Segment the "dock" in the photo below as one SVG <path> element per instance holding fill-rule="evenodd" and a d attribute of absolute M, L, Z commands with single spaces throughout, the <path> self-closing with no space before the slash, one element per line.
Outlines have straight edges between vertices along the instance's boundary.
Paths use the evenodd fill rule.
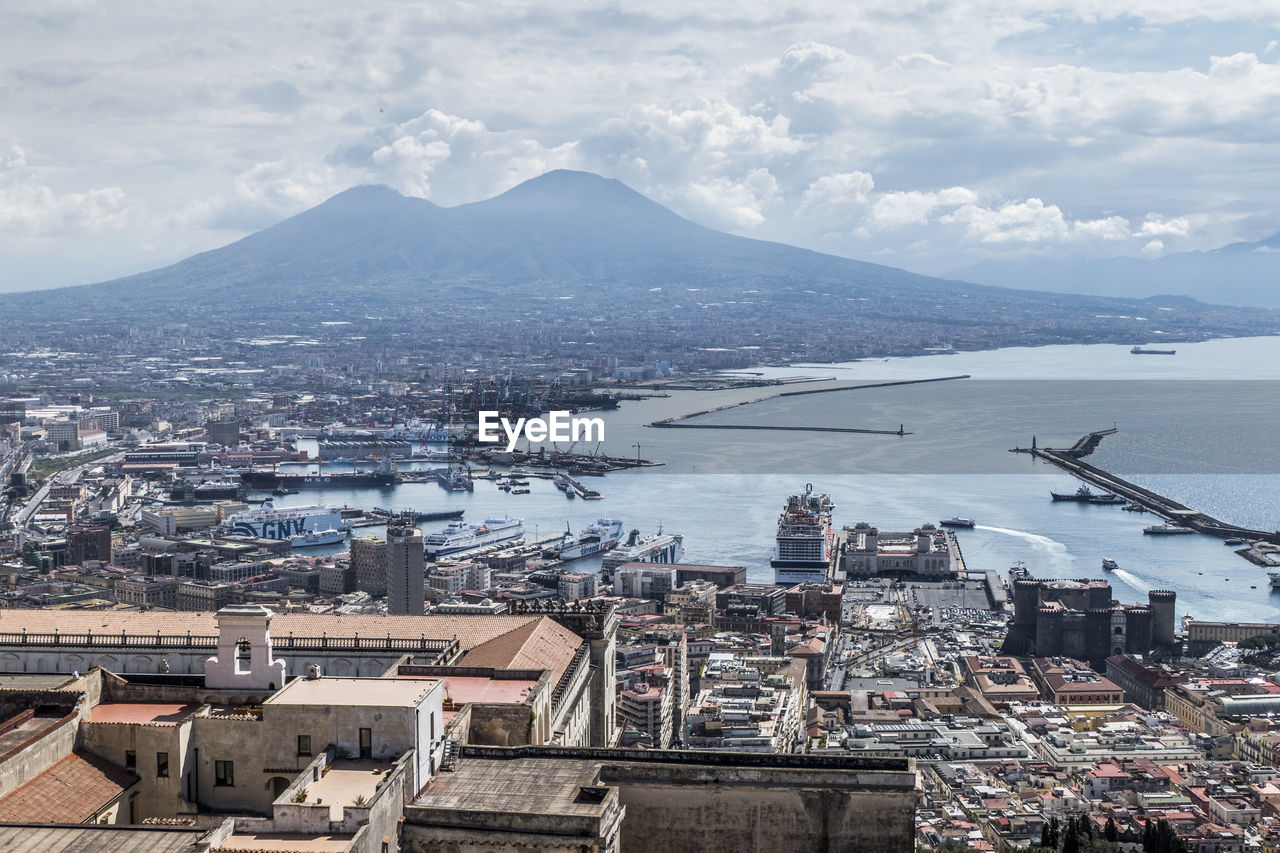
<path fill-rule="evenodd" d="M 1117 430 L 1111 429 L 1087 434 L 1069 449 L 1038 448 L 1034 439 L 1031 448 L 1015 448 L 1014 452 L 1024 452 L 1055 465 L 1080 480 L 1123 498 L 1146 509 L 1172 523 L 1189 528 L 1203 534 L 1223 539 L 1233 538 L 1280 545 L 1280 532 L 1248 529 L 1224 522 L 1083 461 L 1080 457 L 1090 455 L 1106 435 L 1114 434 Z"/>

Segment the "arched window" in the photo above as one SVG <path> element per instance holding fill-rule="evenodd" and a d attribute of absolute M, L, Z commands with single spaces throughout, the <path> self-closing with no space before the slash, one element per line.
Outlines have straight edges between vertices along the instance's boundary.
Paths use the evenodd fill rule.
<path fill-rule="evenodd" d="M 247 673 L 251 671 L 252 647 L 247 638 L 241 637 L 236 641 L 236 673 Z"/>

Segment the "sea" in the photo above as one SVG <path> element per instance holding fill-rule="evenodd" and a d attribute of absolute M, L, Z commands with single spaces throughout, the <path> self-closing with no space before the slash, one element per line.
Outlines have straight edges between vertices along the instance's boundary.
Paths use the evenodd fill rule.
<path fill-rule="evenodd" d="M 435 484 L 403 484 L 392 488 L 311 490 L 276 500 L 281 504 L 323 503 L 351 507 L 428 510 L 462 507 L 469 522 L 508 515 L 523 519 L 531 535 L 579 530 L 599 518 L 614 518 L 645 535 L 660 530 L 683 535 L 684 562 L 746 566 L 750 582 L 772 582 L 770 562 L 777 518 L 787 496 L 808 486 L 832 496 L 837 525 L 869 522 L 882 530 L 906 530 L 954 516 L 973 517 L 977 527 L 956 533 L 968 568 L 1001 573 L 1020 562 L 1041 578 L 1107 578 L 1121 603 L 1141 602 L 1152 588 L 1177 592 L 1179 614 L 1210 620 L 1280 621 L 1280 592 L 1272 594 L 1266 569 L 1253 565 L 1211 536 L 1145 536 L 1141 529 L 1159 519 L 1111 506 L 1052 502 L 1049 491 L 1073 491 L 1078 483 L 1058 469 L 1010 449 L 1030 446 L 1068 447 L 1087 432 L 1115 428 L 1088 461 L 1231 523 L 1262 530 L 1280 530 L 1280 336 L 1154 345 L 1177 350 L 1175 355 L 1133 355 L 1128 346 L 1098 345 L 1014 348 L 835 364 L 801 364 L 747 371 L 741 377 L 788 381 L 783 385 L 703 391 L 670 391 L 602 413 L 606 441 L 573 450 L 635 456 L 663 464 L 587 478 L 602 500 L 568 499 L 547 480 L 532 478 L 529 495 L 512 495 L 478 479 L 473 493 L 448 493 Z M 685 423 L 749 426 L 753 429 L 680 429 L 649 424 L 700 412 Z M 883 430 L 885 434 L 758 429 L 754 427 L 814 427 Z M 599 558 L 575 562 L 579 571 L 598 568 Z M 1102 559 L 1115 559 L 1120 569 L 1104 574 Z M 335 553 L 343 547 L 328 545 L 305 553 Z"/>

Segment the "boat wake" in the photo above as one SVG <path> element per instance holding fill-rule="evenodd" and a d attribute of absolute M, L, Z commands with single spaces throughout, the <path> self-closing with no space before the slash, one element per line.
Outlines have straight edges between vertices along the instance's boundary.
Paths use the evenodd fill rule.
<path fill-rule="evenodd" d="M 1034 547 L 1045 554 L 1054 568 L 1064 570 L 1069 569 L 1072 561 L 1065 544 L 1046 536 L 1025 531 L 1006 528 L 982 525 L 976 525 L 975 529 L 998 533 L 1027 541 Z"/>
<path fill-rule="evenodd" d="M 1152 587 L 1127 570 L 1123 569 L 1117 569 L 1111 572 L 1112 575 L 1122 580 L 1129 586 L 1141 592 L 1150 592 Z"/>

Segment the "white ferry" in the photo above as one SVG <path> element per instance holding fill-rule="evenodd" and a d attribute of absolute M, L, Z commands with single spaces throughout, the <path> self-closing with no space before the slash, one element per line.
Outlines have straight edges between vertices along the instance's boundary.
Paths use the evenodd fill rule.
<path fill-rule="evenodd" d="M 436 558 L 484 547 L 519 538 L 524 535 L 523 520 L 509 517 L 487 518 L 480 524 L 474 524 L 459 520 L 450 523 L 444 530 L 428 535 L 424 541 L 424 551 L 429 558 Z"/>
<path fill-rule="evenodd" d="M 1192 534 L 1197 532 L 1190 528 L 1175 524 L 1169 523 L 1160 524 L 1148 526 L 1143 529 L 1144 534 L 1153 535 L 1175 535 Z"/>
<path fill-rule="evenodd" d="M 560 560 L 568 561 L 595 554 L 609 551 L 616 546 L 621 536 L 623 522 L 612 519 L 598 519 L 595 523 L 586 527 L 575 537 L 567 528 L 563 540 L 547 549 L 556 554 Z"/>
<path fill-rule="evenodd" d="M 811 582 L 821 583 L 827 580 L 831 563 L 834 538 L 831 515 L 834 506 L 828 494 L 814 494 L 812 484 L 807 484 L 804 493 L 790 495 L 778 521 L 775 556 L 770 562 L 775 571 L 775 583 L 788 585 Z"/>
<path fill-rule="evenodd" d="M 260 507 L 231 516 L 224 521 L 224 527 L 231 535 L 270 539 L 289 539 L 294 547 L 304 547 L 314 545 L 331 544 L 343 541 L 350 523 L 343 520 L 341 508 L 319 505 L 276 507 L 273 501 L 268 500 Z"/>
<path fill-rule="evenodd" d="M 683 556 L 683 535 L 659 532 L 640 539 L 637 531 L 633 530 L 628 542 L 619 546 L 606 555 L 602 561 L 602 568 L 610 573 L 619 566 L 629 562 L 668 563 L 677 563 Z"/>

